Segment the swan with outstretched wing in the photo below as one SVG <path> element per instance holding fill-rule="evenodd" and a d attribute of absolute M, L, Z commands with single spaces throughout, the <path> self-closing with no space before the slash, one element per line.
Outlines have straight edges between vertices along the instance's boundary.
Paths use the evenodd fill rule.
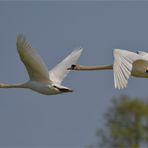
<path fill-rule="evenodd" d="M 28 82 L 15 84 L 10 84 L 0 83 L 0 88 L 27 88 L 37 92 L 40 93 L 47 95 L 51 95 L 69 92 L 72 92 L 73 90 L 69 88 L 62 85 L 61 84 L 63 80 L 67 75 L 70 72 L 66 70 L 68 69 L 67 68 L 71 66 L 71 64 L 76 63 L 79 58 L 81 54 L 83 49 L 82 48 L 78 48 L 76 49 L 71 53 L 61 62 L 52 69 L 53 70 L 48 71 L 48 69 L 41 57 L 37 53 L 36 51 L 26 39 L 24 35 L 20 34 L 18 34 L 16 44 L 19 55 L 21 60 L 25 66 L 28 73 L 30 79 Z"/>
<path fill-rule="evenodd" d="M 115 88 L 122 89 L 120 88 L 124 88 L 127 86 L 129 77 L 132 76 L 137 77 L 141 77 L 148 78 L 148 53 L 141 51 L 136 52 L 136 53 L 126 50 L 118 49 L 114 49 L 113 53 L 114 57 L 114 61 L 112 65 L 87 66 L 76 64 L 72 64 L 71 67 L 68 68 L 68 70 L 89 70 L 102 70 L 113 69 L 114 81 Z"/>

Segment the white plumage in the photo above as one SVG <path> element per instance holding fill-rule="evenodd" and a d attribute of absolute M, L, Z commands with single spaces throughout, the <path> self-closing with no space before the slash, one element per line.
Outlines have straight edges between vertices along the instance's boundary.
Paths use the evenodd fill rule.
<path fill-rule="evenodd" d="M 127 86 L 129 77 L 132 76 L 137 77 L 141 77 L 148 78 L 148 53 L 141 51 L 139 51 L 136 53 L 126 50 L 118 49 L 114 49 L 113 53 L 114 59 L 113 65 L 105 65 L 89 66 L 85 66 L 77 64 L 72 64 L 70 68 L 67 69 L 72 70 L 79 70 L 77 71 L 84 70 L 102 70 L 113 69 L 114 80 L 114 84 L 115 88 L 122 89 L 120 88 L 124 88 Z"/>
<path fill-rule="evenodd" d="M 16 44 L 19 55 L 21 60 L 24 64 L 26 68 L 30 79 L 29 81 L 25 83 L 15 84 L 10 84 L 0 83 L 0 88 L 28 88 L 32 90 L 43 94 L 50 95 L 64 93 L 68 92 L 72 92 L 73 91 L 69 88 L 61 85 L 61 83 L 65 77 L 66 77 L 69 72 L 67 69 L 71 64 L 76 63 L 76 62 L 79 58 L 81 54 L 83 49 L 81 48 L 76 49 L 70 54 L 60 63 L 56 65 L 53 69 L 49 71 L 41 57 L 37 54 L 36 50 L 31 47 L 31 45 L 22 34 L 18 34 Z"/>
<path fill-rule="evenodd" d="M 136 53 L 130 51 L 118 49 L 115 49 L 114 52 L 114 62 L 113 66 L 114 82 L 115 88 L 125 88 L 127 86 L 130 75 L 137 77 L 143 77 L 147 78 L 148 77 L 148 73 L 146 72 L 148 68 L 148 53 L 140 51 L 139 51 Z"/>

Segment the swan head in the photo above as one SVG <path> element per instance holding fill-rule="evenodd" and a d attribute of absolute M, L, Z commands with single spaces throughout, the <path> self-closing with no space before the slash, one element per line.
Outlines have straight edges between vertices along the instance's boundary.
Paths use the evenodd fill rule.
<path fill-rule="evenodd" d="M 72 64 L 70 68 L 67 68 L 67 70 L 80 70 L 80 65 L 76 64 L 73 64 L 73 66 Z"/>

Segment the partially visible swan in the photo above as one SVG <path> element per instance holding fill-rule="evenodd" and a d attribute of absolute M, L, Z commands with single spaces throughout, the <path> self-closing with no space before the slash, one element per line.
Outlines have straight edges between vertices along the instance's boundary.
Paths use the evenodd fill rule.
<path fill-rule="evenodd" d="M 28 82 L 24 83 L 14 84 L 10 84 L 0 83 L 0 88 L 28 88 L 39 93 L 47 95 L 51 95 L 69 92 L 72 92 L 73 90 L 67 87 L 61 85 L 61 83 L 66 76 L 69 72 L 67 69 L 71 64 L 76 63 L 81 54 L 83 49 L 81 48 L 76 49 L 70 54 L 61 62 L 54 67 L 54 68 L 49 71 L 48 70 L 45 64 L 42 59 L 37 53 L 35 49 L 31 47 L 31 45 L 22 34 L 18 34 L 16 44 L 19 55 L 21 60 L 24 64 L 28 72 L 29 77 L 30 79 Z"/>
<path fill-rule="evenodd" d="M 113 69 L 114 81 L 115 88 L 122 89 L 120 88 L 124 88 L 127 86 L 129 77 L 131 74 L 131 76 L 148 78 L 148 53 L 141 51 L 139 51 L 135 53 L 127 50 L 115 49 L 114 49 L 113 53 L 114 57 L 114 61 L 113 65 L 92 66 L 84 66 L 76 64 L 75 66 L 74 64 L 67 70 L 98 70 Z"/>

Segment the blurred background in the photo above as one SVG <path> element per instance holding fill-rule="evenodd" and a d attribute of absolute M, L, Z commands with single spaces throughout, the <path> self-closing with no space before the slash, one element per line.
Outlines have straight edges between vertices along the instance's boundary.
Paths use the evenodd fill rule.
<path fill-rule="evenodd" d="M 76 47 L 81 47 L 85 49 L 78 63 L 88 65 L 110 64 L 114 61 L 112 53 L 114 48 L 127 49 L 136 52 L 137 50 L 148 51 L 148 1 L 138 2 L 96 1 L 43 1 L 45 2 L 37 1 L 12 1 L 0 1 L 0 82 L 13 83 L 26 81 L 28 78 L 24 65 L 20 61 L 16 48 L 16 33 L 22 32 L 42 57 L 49 68 L 50 69 L 58 63 Z M 113 77 L 112 71 L 94 71 L 92 72 L 71 72 L 64 82 L 64 85 L 73 88 L 75 92 L 53 96 L 47 96 L 39 94 L 30 90 L 20 89 L 0 89 L 0 147 L 78 147 L 97 146 L 98 140 L 96 133 L 100 128 L 108 130 L 109 126 L 106 127 L 106 119 L 103 114 L 108 111 L 112 103 L 112 98 L 122 95 L 127 95 L 129 99 L 137 98 L 145 102 L 148 95 L 148 79 L 138 78 L 130 78 L 127 88 L 122 90 L 118 90 L 114 88 Z"/>

